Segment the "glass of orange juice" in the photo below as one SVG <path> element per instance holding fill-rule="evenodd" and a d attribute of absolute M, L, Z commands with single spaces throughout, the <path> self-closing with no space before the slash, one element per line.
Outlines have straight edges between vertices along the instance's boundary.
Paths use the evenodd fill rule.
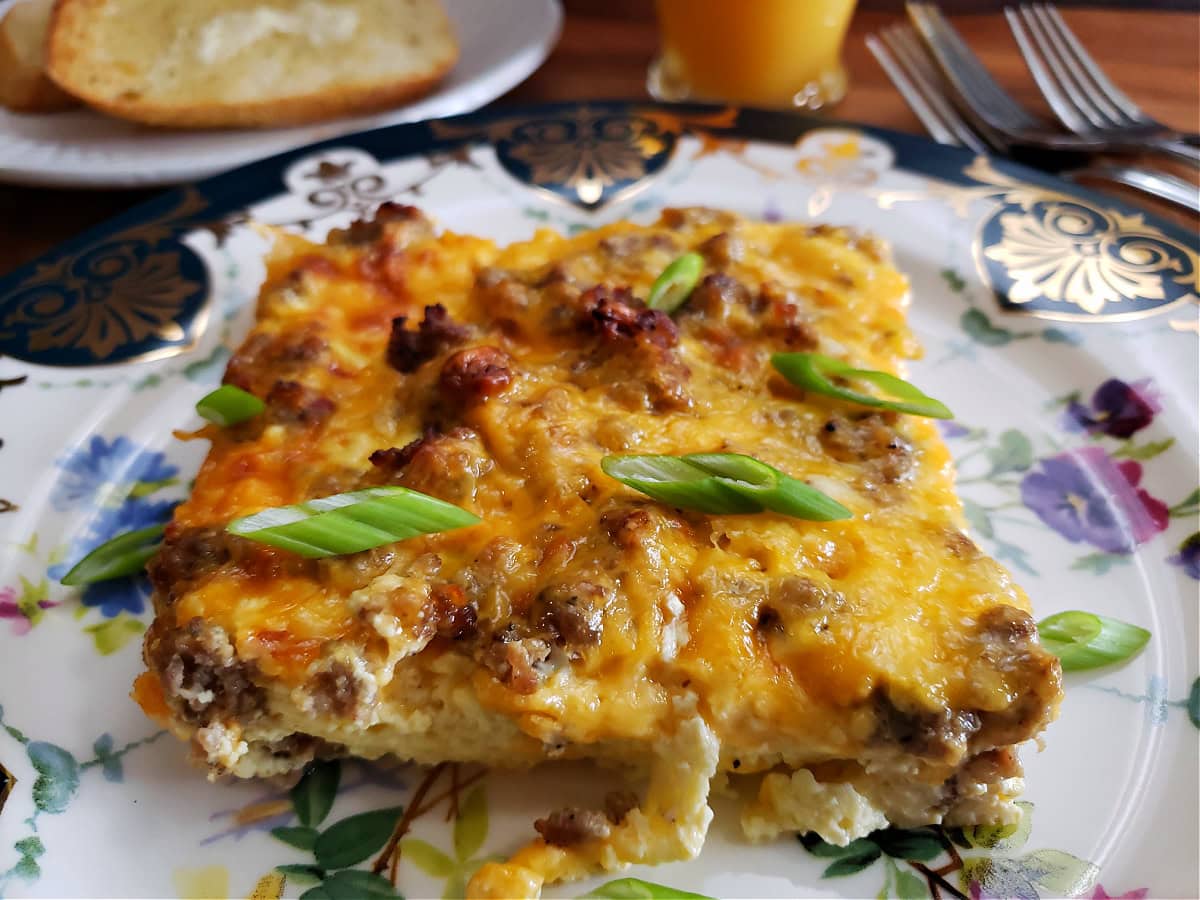
<path fill-rule="evenodd" d="M 854 7 L 854 0 L 656 0 L 661 36 L 661 53 L 649 69 L 648 88 L 655 98 L 665 100 L 700 99 L 769 107 L 793 107 L 814 110 L 833 104 L 844 96 L 847 80 L 841 57 L 842 46 Z"/>

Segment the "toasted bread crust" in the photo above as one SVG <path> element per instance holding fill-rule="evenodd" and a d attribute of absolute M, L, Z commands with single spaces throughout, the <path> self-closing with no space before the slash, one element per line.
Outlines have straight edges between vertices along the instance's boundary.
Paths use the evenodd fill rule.
<path fill-rule="evenodd" d="M 18 43 L 20 39 L 11 29 L 11 22 L 17 10 L 15 6 L 10 8 L 0 22 L 0 105 L 17 112 L 54 112 L 72 108 L 79 105 L 78 99 L 65 92 L 49 79 L 41 67 L 31 64 L 27 50 L 24 54 Z"/>
<path fill-rule="evenodd" d="M 453 43 L 451 53 L 431 72 L 386 83 L 341 83 L 316 92 L 249 102 L 220 102 L 168 103 L 114 90 L 97 89 L 93 81 L 95 66 L 87 40 L 90 21 L 110 0 L 56 0 L 48 38 L 46 70 L 55 83 L 92 107 L 119 118 L 150 125 L 189 128 L 237 127 L 270 127 L 301 124 L 384 110 L 406 102 L 431 91 L 458 61 L 458 45 L 451 29 L 448 36 Z"/>
<path fill-rule="evenodd" d="M 443 79 L 454 63 L 449 61 L 434 76 L 381 87 L 345 88 L 286 99 L 242 104 L 199 104 L 183 106 L 124 101 L 79 91 L 79 97 L 89 106 L 113 116 L 142 124 L 183 128 L 255 127 L 260 128 L 302 124 L 379 111 L 394 107 L 429 92 Z"/>

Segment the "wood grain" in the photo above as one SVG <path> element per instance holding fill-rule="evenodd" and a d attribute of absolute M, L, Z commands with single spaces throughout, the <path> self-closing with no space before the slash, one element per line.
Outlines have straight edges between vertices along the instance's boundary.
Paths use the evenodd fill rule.
<path fill-rule="evenodd" d="M 1153 116 L 1184 130 L 1200 131 L 1200 81 L 1197 77 L 1200 48 L 1200 18 L 1191 13 L 1071 9 L 1064 12 L 1068 22 L 1117 83 Z M 571 0 L 562 40 L 546 64 L 526 82 L 496 102 L 500 105 L 586 98 L 645 98 L 644 75 L 657 46 L 655 27 L 644 0 Z M 152 195 L 153 191 L 92 191 L 36 189 L 0 186 L 0 275 L 33 258 L 81 230 L 110 218 Z M 856 15 L 845 53 L 853 84 L 847 98 L 831 113 L 837 117 L 917 133 L 923 130 L 862 44 L 864 36 L 902 18 L 898 12 L 863 9 Z M 1044 108 L 1002 18 L 995 14 L 955 16 L 955 23 L 1000 81 L 1026 104 Z M 1193 227 L 1196 221 L 1162 207 L 1156 208 Z"/>

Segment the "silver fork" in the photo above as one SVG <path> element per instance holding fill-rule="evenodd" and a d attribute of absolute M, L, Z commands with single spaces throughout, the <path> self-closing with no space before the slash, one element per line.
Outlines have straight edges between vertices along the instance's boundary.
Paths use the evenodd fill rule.
<path fill-rule="evenodd" d="M 929 133 L 938 143 L 967 147 L 977 152 L 985 152 L 989 145 L 1002 151 L 1004 147 L 997 135 L 974 130 L 958 112 L 948 98 L 948 85 L 927 54 L 914 31 L 907 26 L 897 25 L 867 37 L 867 45 L 903 97 Z M 1125 185 L 1200 213 L 1200 198 L 1192 185 L 1176 177 L 1116 164 L 1094 164 L 1083 168 L 1060 170 L 1057 174 L 1070 181 L 1091 178 Z"/>
<path fill-rule="evenodd" d="M 1147 150 L 1150 131 L 1134 133 L 1126 130 L 1087 135 L 1069 134 L 1050 128 L 1023 108 L 997 83 L 936 6 L 930 3 L 908 2 L 907 10 L 915 28 L 960 101 L 960 110 L 968 119 L 1001 135 L 1010 148 L 1027 148 L 1084 153 L 1120 152 L 1139 153 Z M 1177 141 L 1182 136 L 1175 131 L 1159 136 Z"/>
<path fill-rule="evenodd" d="M 1181 134 L 1149 116 L 1111 82 L 1067 25 L 1054 5 L 1041 3 L 1004 9 L 1009 25 L 1032 75 L 1058 119 L 1069 130 L 1083 136 L 1103 137 L 1124 134 L 1143 139 L 1147 146 L 1184 161 L 1200 165 L 1200 150 L 1186 141 L 1196 142 L 1200 135 Z"/>

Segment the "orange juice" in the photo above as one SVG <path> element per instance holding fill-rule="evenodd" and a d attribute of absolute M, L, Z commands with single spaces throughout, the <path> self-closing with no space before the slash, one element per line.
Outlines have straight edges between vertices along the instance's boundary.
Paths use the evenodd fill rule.
<path fill-rule="evenodd" d="M 709 99 L 772 107 L 798 106 L 813 109 L 835 102 L 844 95 L 846 79 L 841 60 L 841 48 L 854 6 L 854 0 L 657 0 L 662 45 L 660 57 L 651 73 L 651 92 L 663 99 Z"/>

